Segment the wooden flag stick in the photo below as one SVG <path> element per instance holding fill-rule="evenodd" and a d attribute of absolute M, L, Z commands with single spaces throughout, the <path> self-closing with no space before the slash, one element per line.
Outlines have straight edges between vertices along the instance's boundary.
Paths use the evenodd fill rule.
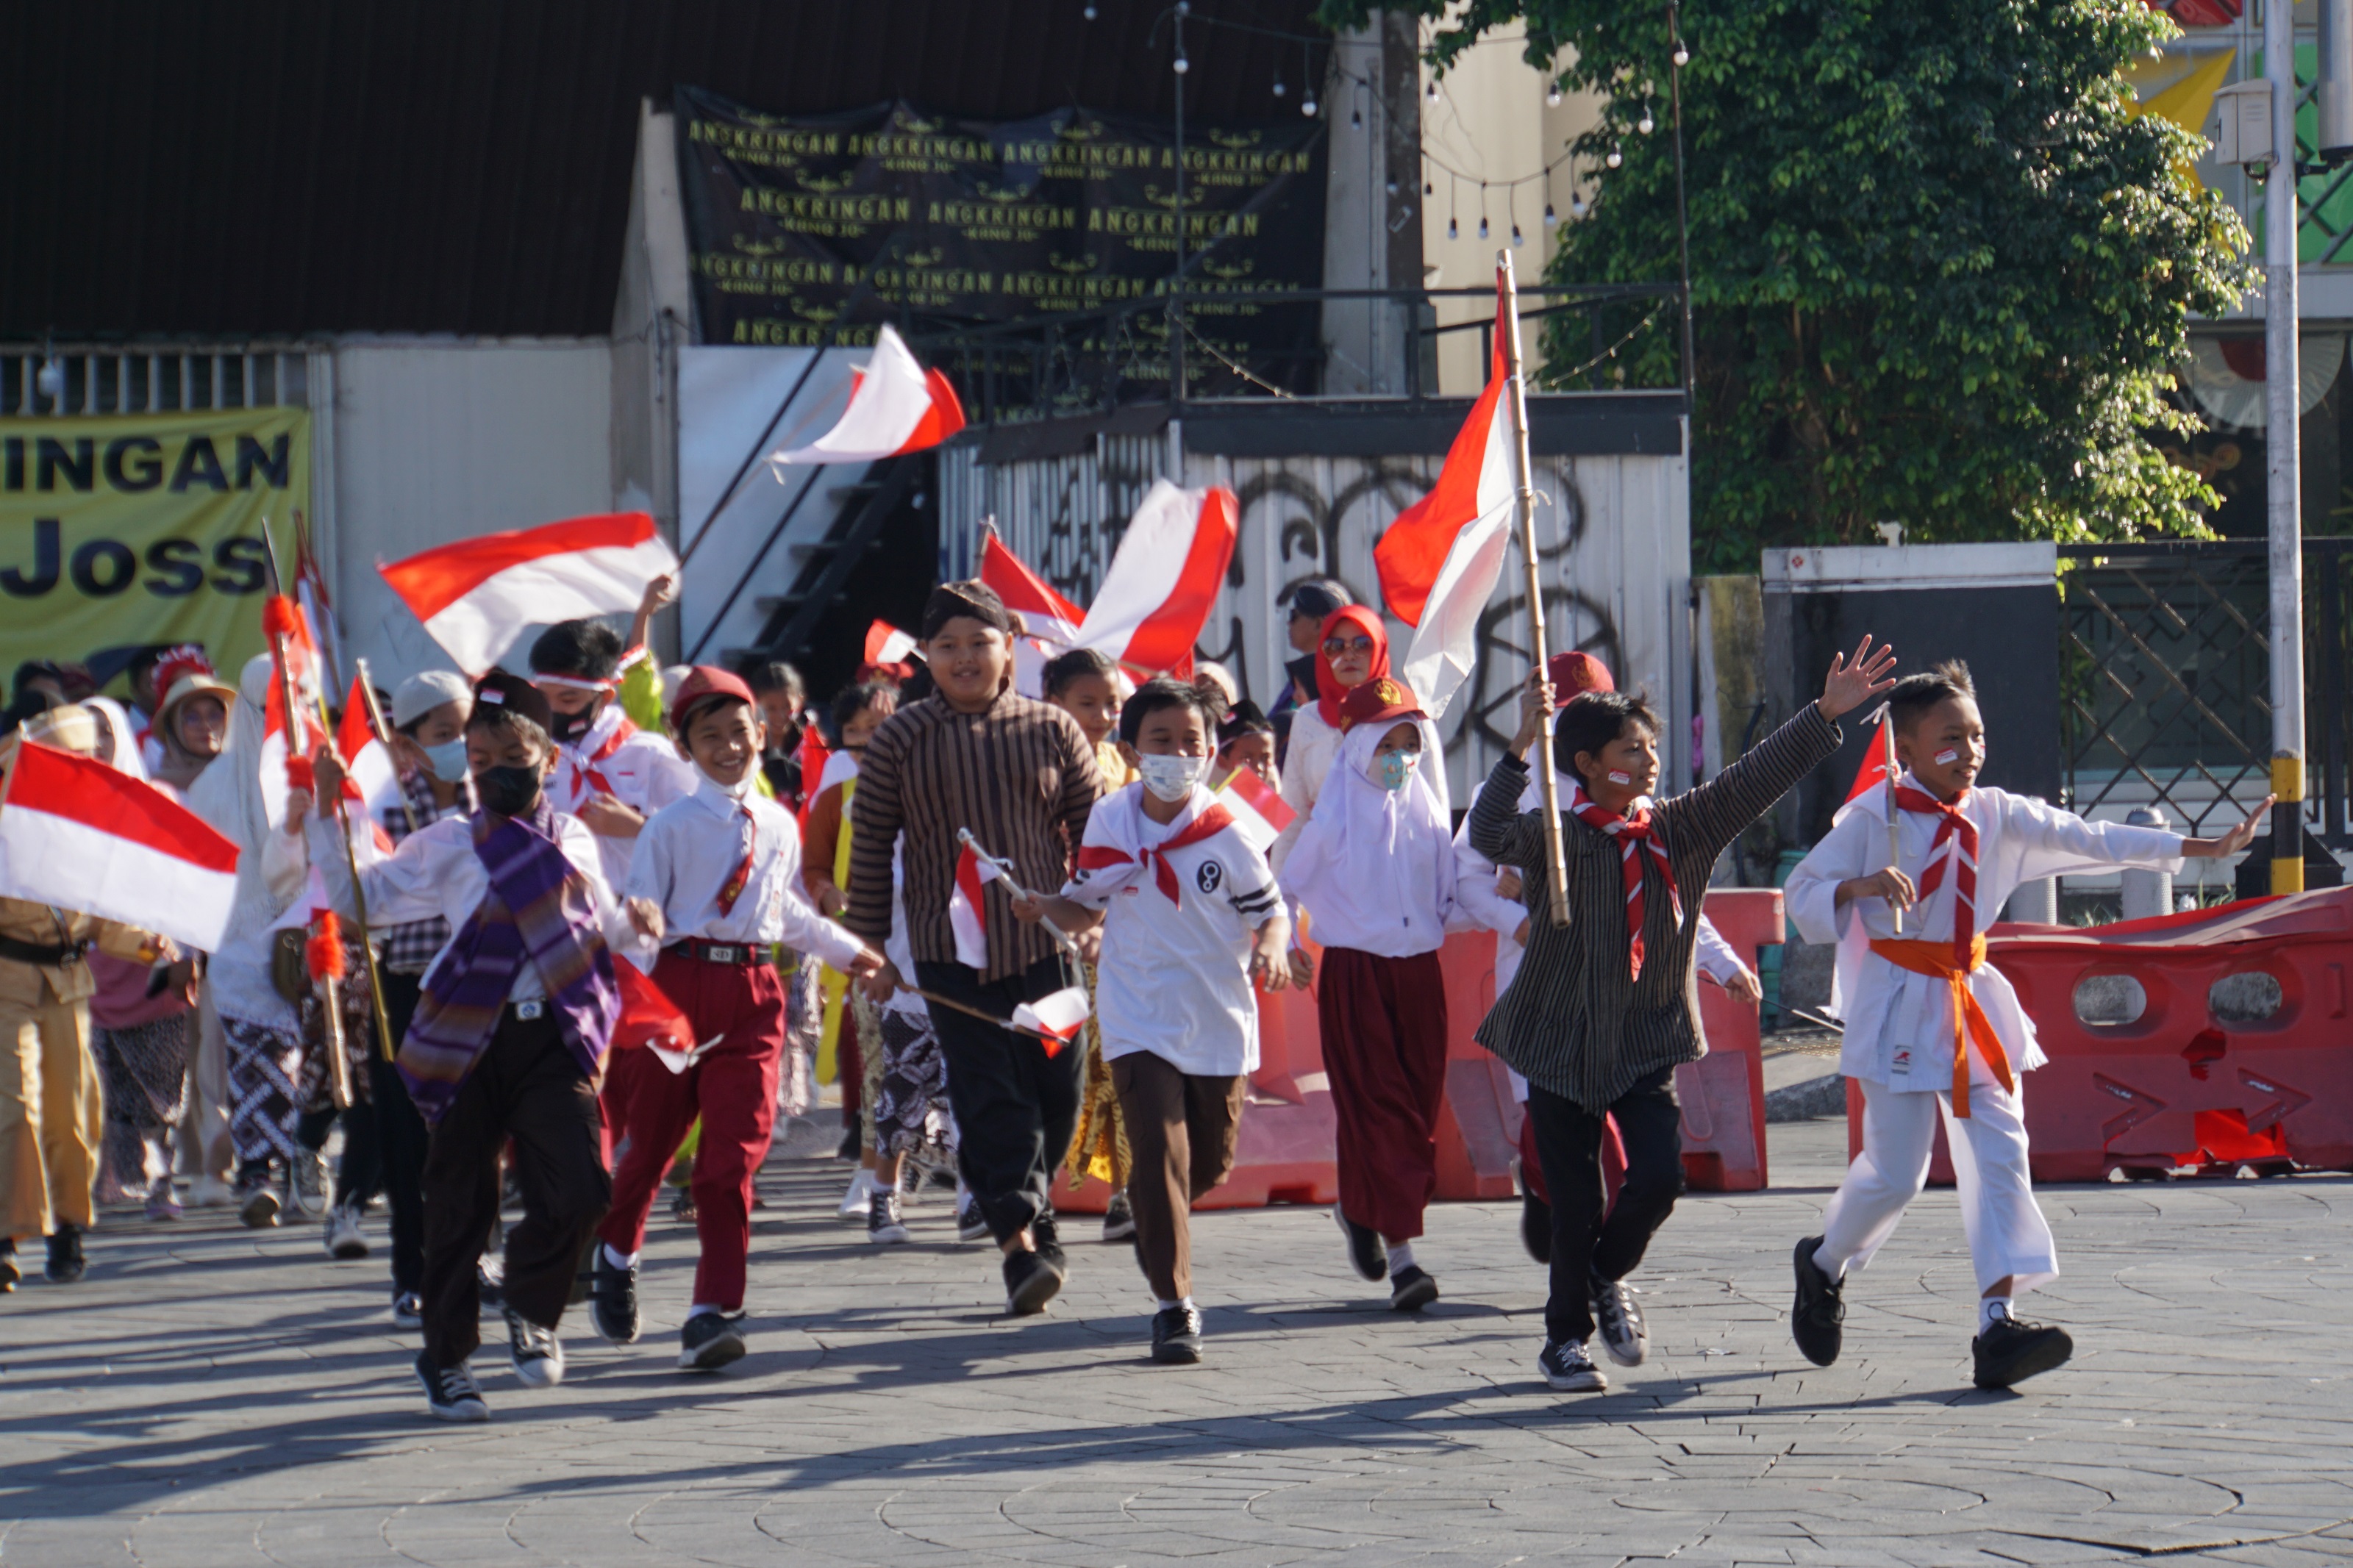
<path fill-rule="evenodd" d="M 1887 798 L 1887 835 L 1891 868 L 1900 869 L 1899 808 L 1895 800 L 1898 769 L 1894 736 L 1892 707 L 1882 709 L 1880 733 L 1883 753 L 1883 768 Z M 1904 931 L 1904 912 L 1900 903 L 1891 903 L 1894 933 L 1900 938 Z"/>
<path fill-rule="evenodd" d="M 376 739 L 390 752 L 392 731 L 379 705 L 365 657 L 354 660 L 357 681 L 363 695 L 371 729 Z M 402 793 L 402 808 L 411 834 L 418 831 L 421 826 L 404 785 Z"/>
<path fill-rule="evenodd" d="M 1509 418 L 1517 527 L 1525 571 L 1534 662 L 1539 672 L 1548 668 L 1545 605 L 1534 521 L 1535 511 L 1522 351 L 1512 258 L 1509 249 L 1497 250 L 1497 273 L 1501 321 L 1508 380 L 1504 398 Z M 1553 713 L 1546 712 L 1536 766 L 1543 795 L 1551 918 L 1556 928 L 1564 928 L 1570 922 L 1556 772 L 1552 757 Z"/>

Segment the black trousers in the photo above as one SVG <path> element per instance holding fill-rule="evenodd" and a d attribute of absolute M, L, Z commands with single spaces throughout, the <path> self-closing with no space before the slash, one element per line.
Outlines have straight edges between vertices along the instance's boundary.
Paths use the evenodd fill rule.
<path fill-rule="evenodd" d="M 421 1290 L 425 1203 L 420 1182 L 430 1134 L 396 1068 L 378 1053 L 370 1059 L 371 1097 L 368 1137 L 361 1138 L 349 1127 L 337 1200 L 340 1205 L 361 1201 L 381 1189 L 390 1212 L 392 1279 L 396 1291 Z M 396 1046 L 404 1037 L 421 994 L 421 975 L 380 971 L 388 1025 Z"/>
<path fill-rule="evenodd" d="M 611 1189 L 601 1152 L 602 1120 L 594 1085 L 566 1046 L 552 1009 L 537 1019 L 519 1019 L 510 1007 L 455 1100 L 432 1131 L 422 1171 L 425 1348 L 433 1365 L 450 1366 L 466 1361 L 480 1344 L 477 1265 L 500 1207 L 500 1152 L 511 1138 L 525 1216 L 506 1234 L 504 1292 L 508 1307 L 531 1323 L 554 1329 L 568 1302 L 583 1251 L 610 1204 Z"/>
<path fill-rule="evenodd" d="M 1644 1077 L 1607 1110 L 1617 1120 L 1628 1167 L 1617 1200 L 1604 1219 L 1605 1194 L 1599 1156 L 1605 1117 L 1532 1083 L 1526 1109 L 1551 1200 L 1552 1238 L 1546 1335 L 1554 1342 L 1584 1342 L 1594 1332 L 1590 1309 L 1591 1277 L 1620 1280 L 1639 1266 L 1650 1241 L 1685 1189 L 1680 1143 L 1680 1115 L 1670 1068 Z"/>
<path fill-rule="evenodd" d="M 999 1243 L 1015 1237 L 1050 1208 L 1050 1182 L 1071 1142 L 1079 1106 L 1085 1052 L 1074 1043 L 1050 1058 L 1039 1040 L 935 1005 L 930 1011 L 945 1062 L 948 1095 L 956 1121 L 961 1173 Z M 921 988 L 1006 1018 L 1018 1003 L 1040 1000 L 1066 984 L 1060 958 L 1047 958 L 1018 975 L 983 984 L 975 970 L 955 963 L 917 963 L 917 983 Z"/>

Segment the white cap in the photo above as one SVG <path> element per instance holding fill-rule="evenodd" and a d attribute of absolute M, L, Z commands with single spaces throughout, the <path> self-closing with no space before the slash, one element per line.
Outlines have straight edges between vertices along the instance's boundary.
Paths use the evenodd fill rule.
<path fill-rule="evenodd" d="M 404 727 L 438 707 L 452 702 L 470 707 L 471 687 L 462 676 L 452 670 L 430 669 L 410 677 L 395 690 L 389 719 L 396 728 Z"/>

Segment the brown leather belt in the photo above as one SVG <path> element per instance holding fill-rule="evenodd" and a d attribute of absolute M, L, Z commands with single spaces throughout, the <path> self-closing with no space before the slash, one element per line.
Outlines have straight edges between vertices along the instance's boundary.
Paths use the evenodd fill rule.
<path fill-rule="evenodd" d="M 47 945 L 33 943 L 0 935 L 0 959 L 47 968 L 58 967 L 75 961 L 82 956 L 88 944 Z"/>

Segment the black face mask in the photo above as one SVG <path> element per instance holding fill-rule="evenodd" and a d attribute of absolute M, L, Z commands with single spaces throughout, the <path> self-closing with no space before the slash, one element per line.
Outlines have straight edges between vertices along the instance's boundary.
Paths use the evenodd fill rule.
<path fill-rule="evenodd" d="M 575 713 L 553 712 L 550 728 L 553 737 L 561 743 L 569 743 L 586 735 L 595 723 L 601 710 L 602 703 L 593 703 Z"/>
<path fill-rule="evenodd" d="M 539 799 L 543 773 L 535 766 L 501 765 L 475 773 L 474 782 L 482 808 L 497 816 L 518 816 L 530 813 Z"/>

